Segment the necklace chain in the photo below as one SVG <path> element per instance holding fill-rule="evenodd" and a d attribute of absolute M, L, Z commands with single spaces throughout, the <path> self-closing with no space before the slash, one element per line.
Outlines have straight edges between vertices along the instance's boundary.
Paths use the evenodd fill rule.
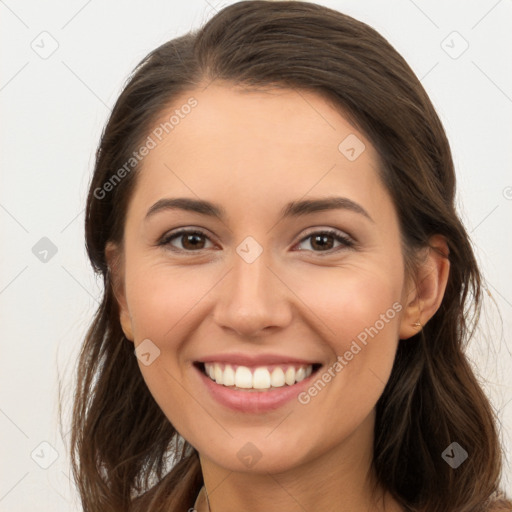
<path fill-rule="evenodd" d="M 201 499 L 203 494 L 205 495 L 206 499 L 207 512 L 211 512 L 211 508 L 210 507 L 208 494 L 204 485 L 203 485 L 200 490 L 196 499 L 196 501 L 194 504 L 194 509 L 193 507 L 194 512 L 201 512 L 203 511 L 198 511 L 197 506 L 198 508 L 199 503 L 202 503 L 202 499 Z"/>
<path fill-rule="evenodd" d="M 205 491 L 206 499 L 208 510 L 208 512 L 211 512 L 209 500 L 208 494 L 205 487 L 204 486 Z"/>

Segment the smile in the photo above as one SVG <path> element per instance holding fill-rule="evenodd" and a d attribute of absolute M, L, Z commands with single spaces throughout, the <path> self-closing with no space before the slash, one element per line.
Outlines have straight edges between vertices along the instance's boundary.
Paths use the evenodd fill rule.
<path fill-rule="evenodd" d="M 287 404 L 294 404 L 299 393 L 308 387 L 316 374 L 322 368 L 323 364 L 310 359 L 302 359 L 282 354 L 257 354 L 226 353 L 206 355 L 193 363 L 199 389 L 203 388 L 216 404 L 232 411 L 258 414 L 270 412 L 279 409 Z"/>
<path fill-rule="evenodd" d="M 241 390 L 269 390 L 286 386 L 291 386 L 303 380 L 311 375 L 318 365 L 274 365 L 251 367 L 213 362 L 201 364 L 202 371 L 213 381 L 223 386 Z"/>

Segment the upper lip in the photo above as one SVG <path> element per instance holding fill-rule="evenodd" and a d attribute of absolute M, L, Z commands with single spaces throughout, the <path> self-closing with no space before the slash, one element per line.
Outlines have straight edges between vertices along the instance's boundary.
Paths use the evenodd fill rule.
<path fill-rule="evenodd" d="M 317 361 L 313 361 L 278 354 L 252 354 L 230 353 L 224 354 L 216 354 L 203 357 L 196 361 L 200 363 L 226 363 L 241 366 L 250 366 L 248 367 L 280 364 L 308 365 L 319 364 Z"/>

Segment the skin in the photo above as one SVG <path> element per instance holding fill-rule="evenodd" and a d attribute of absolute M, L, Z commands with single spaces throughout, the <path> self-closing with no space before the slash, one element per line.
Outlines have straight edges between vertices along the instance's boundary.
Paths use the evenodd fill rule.
<path fill-rule="evenodd" d="M 427 251 L 415 275 L 406 277 L 396 210 L 378 175 L 379 157 L 370 142 L 318 94 L 291 90 L 243 91 L 227 84 L 215 83 L 177 98 L 173 107 L 162 114 L 163 121 L 193 94 L 199 105 L 146 157 L 127 211 L 123 247 L 108 244 L 107 253 L 121 310 L 120 322 L 127 338 L 137 345 L 149 338 L 161 352 L 150 366 L 138 365 L 154 398 L 175 428 L 198 450 L 211 511 L 338 511 L 403 510 L 388 494 L 378 504 L 369 491 L 375 479 L 371 464 L 376 404 L 390 375 L 399 339 L 412 337 L 440 306 L 449 270 L 449 262 L 434 251 Z M 402 308 L 307 405 L 293 400 L 275 411 L 258 414 L 229 411 L 211 398 L 192 364 L 206 355 L 231 352 L 287 354 L 322 363 L 326 369 L 350 348 L 352 341 L 398 302 Z M 291 200 L 343 196 L 359 204 L 371 218 L 344 208 L 280 220 L 279 211 Z M 170 197 L 200 198 L 220 204 L 227 212 L 223 221 L 200 214 L 175 209 L 161 211 L 145 219 L 148 209 L 159 200 Z M 180 236 L 165 246 L 156 245 L 164 234 L 183 227 L 203 230 L 197 250 Z M 365 143 L 365 150 L 352 162 L 337 147 L 351 133 Z M 355 247 L 346 247 L 328 235 L 324 249 L 309 235 L 332 228 L 356 241 Z M 247 236 L 253 237 L 264 251 L 249 264 L 235 250 Z M 250 441 L 262 456 L 250 469 L 236 455 Z M 439 237 L 433 237 L 431 243 L 446 252 L 446 243 Z"/>

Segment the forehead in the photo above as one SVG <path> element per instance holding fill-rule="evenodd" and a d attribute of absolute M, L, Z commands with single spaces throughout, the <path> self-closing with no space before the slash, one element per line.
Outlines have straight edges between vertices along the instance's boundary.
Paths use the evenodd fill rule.
<path fill-rule="evenodd" d="M 163 111 L 150 134 L 153 146 L 142 162 L 142 169 L 138 185 L 138 196 L 145 203 L 154 202 L 167 194 L 182 194 L 204 198 L 215 197 L 217 201 L 267 209 L 274 204 L 297 199 L 305 195 L 323 196 L 338 193 L 369 203 L 380 201 L 385 193 L 378 177 L 379 157 L 370 142 L 326 100 L 315 93 L 290 89 L 244 90 L 232 86 L 212 84 L 206 88 L 190 91 L 175 99 L 172 106 Z"/>
<path fill-rule="evenodd" d="M 272 157 L 291 150 L 299 159 L 301 154 L 310 154 L 314 152 L 338 156 L 338 145 L 349 134 L 357 135 L 361 140 L 365 137 L 340 114 L 340 110 L 334 107 L 318 94 L 312 92 L 278 88 L 263 90 L 243 89 L 239 87 L 224 85 L 210 85 L 206 89 L 193 91 L 176 99 L 172 107 L 163 112 L 155 126 L 164 126 L 166 121 L 171 118 L 173 113 L 187 110 L 187 114 L 181 115 L 179 120 L 174 116 L 175 125 L 164 133 L 159 145 L 173 147 L 173 151 L 178 152 L 185 136 L 189 145 L 199 140 L 204 149 L 229 148 L 229 154 L 232 159 L 242 154 L 245 160 L 249 153 L 265 149 L 263 154 L 258 154 L 259 158 Z M 185 107 L 193 97 L 197 105 L 191 109 Z M 377 156 L 370 146 L 369 151 L 373 157 Z"/>

